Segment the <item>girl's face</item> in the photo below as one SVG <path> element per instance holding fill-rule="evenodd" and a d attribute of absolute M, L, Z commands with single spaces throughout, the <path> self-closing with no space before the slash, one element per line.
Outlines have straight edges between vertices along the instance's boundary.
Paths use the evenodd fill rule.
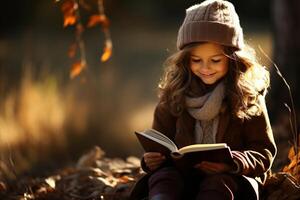
<path fill-rule="evenodd" d="M 213 84 L 225 76 L 228 70 L 229 57 L 225 56 L 225 55 L 223 47 L 221 45 L 213 43 L 204 43 L 196 46 L 191 50 L 190 63 L 190 68 L 193 73 L 194 74 L 200 78 L 205 84 Z"/>

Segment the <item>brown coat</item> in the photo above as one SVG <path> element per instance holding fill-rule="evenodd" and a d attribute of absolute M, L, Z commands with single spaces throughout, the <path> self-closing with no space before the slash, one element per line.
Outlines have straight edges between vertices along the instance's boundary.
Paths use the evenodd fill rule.
<path fill-rule="evenodd" d="M 242 120 L 231 115 L 228 110 L 225 109 L 220 112 L 220 118 L 219 125 L 216 137 L 216 142 L 223 142 L 228 144 L 233 152 L 234 160 L 238 162 L 241 169 L 239 173 L 241 175 L 254 178 L 259 182 L 263 184 L 267 178 L 267 173 L 270 169 L 277 151 L 272 132 L 267 111 L 263 97 L 260 97 L 260 105 L 264 108 L 262 114 L 259 116 L 255 116 L 250 119 L 246 119 Z M 194 144 L 194 133 L 195 119 L 185 110 L 182 115 L 178 117 L 173 116 L 170 112 L 167 105 L 160 103 L 155 107 L 154 118 L 152 128 L 153 128 L 163 133 L 173 140 L 179 148 L 187 145 Z M 142 166 L 145 171 L 147 170 L 143 161 L 142 162 Z M 148 181 L 143 181 L 145 185 Z M 143 188 L 140 184 L 139 188 Z"/>
<path fill-rule="evenodd" d="M 256 116 L 249 119 L 242 120 L 238 118 L 234 117 L 233 118 L 225 108 L 220 114 L 220 118 L 219 125 L 216 137 L 216 142 L 219 143 L 223 142 L 228 144 L 233 152 L 234 159 L 239 163 L 241 170 L 239 174 L 258 179 L 262 183 L 264 183 L 266 177 L 266 173 L 270 168 L 277 151 L 273 136 L 271 127 L 266 108 L 260 116 Z M 195 119 L 186 111 L 179 117 L 174 117 L 169 111 L 166 105 L 159 103 L 156 108 L 154 114 L 153 128 L 163 133 L 175 141 L 179 148 L 187 145 L 194 144 L 194 133 Z M 263 108 L 265 108 L 265 104 L 263 100 L 261 102 Z"/>

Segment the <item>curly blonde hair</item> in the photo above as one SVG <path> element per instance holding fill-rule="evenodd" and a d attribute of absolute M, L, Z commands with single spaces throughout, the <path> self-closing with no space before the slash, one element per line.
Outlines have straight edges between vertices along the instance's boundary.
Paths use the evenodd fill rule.
<path fill-rule="evenodd" d="M 230 47 L 223 46 L 225 55 L 229 58 L 229 69 L 224 78 L 224 82 L 226 86 L 225 97 L 227 100 L 227 105 L 230 109 L 232 114 L 237 117 L 242 119 L 261 114 L 262 108 L 259 102 L 258 98 L 260 94 L 264 96 L 266 93 L 270 83 L 269 74 L 265 67 L 257 62 L 254 49 L 247 45 L 243 50 L 237 51 Z M 159 83 L 159 96 L 162 102 L 168 105 L 172 114 L 178 116 L 185 110 L 185 95 L 187 95 L 190 89 L 190 85 L 193 79 L 197 79 L 191 71 L 189 66 L 190 62 L 190 52 L 198 43 L 193 43 L 178 51 L 166 59 L 164 73 Z M 205 88 L 205 84 L 201 81 L 197 81 L 200 83 L 200 87 Z"/>

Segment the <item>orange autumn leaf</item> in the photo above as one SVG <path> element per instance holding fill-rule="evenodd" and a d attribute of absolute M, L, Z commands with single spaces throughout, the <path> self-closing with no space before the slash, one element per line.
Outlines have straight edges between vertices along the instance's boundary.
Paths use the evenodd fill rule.
<path fill-rule="evenodd" d="M 290 170 L 288 166 L 286 166 L 281 170 L 284 172 L 288 172 Z"/>
<path fill-rule="evenodd" d="M 92 15 L 92 17 L 91 15 L 87 24 L 87 28 L 88 26 L 89 28 L 94 26 L 98 24 L 99 22 L 100 20 L 101 22 L 100 15 Z"/>
<path fill-rule="evenodd" d="M 79 7 L 78 6 L 75 2 L 74 0 L 69 0 L 67 1 L 66 1 L 62 4 L 61 9 L 63 13 L 64 17 L 64 27 L 71 25 L 74 25 L 76 23 L 77 19 L 75 14 L 75 10 Z"/>
<path fill-rule="evenodd" d="M 286 166 L 283 168 L 283 172 L 288 172 L 292 173 L 294 167 L 295 168 L 296 168 L 297 160 L 296 162 L 296 158 L 295 156 L 293 160 L 291 160 L 290 164 Z"/>
<path fill-rule="evenodd" d="M 123 183 L 127 183 L 134 180 L 133 178 L 125 175 L 123 176 L 122 176 L 118 178 L 119 182 Z"/>
<path fill-rule="evenodd" d="M 295 155 L 294 147 L 291 147 L 288 154 L 288 157 L 291 161 Z"/>
<path fill-rule="evenodd" d="M 101 62 L 105 62 L 111 57 L 112 53 L 112 42 L 109 40 L 107 40 L 105 44 L 104 51 L 101 57 Z"/>
<path fill-rule="evenodd" d="M 112 51 L 112 50 L 106 47 L 104 48 L 104 52 L 101 57 L 101 62 L 105 62 L 111 57 Z"/>
<path fill-rule="evenodd" d="M 68 15 L 70 16 L 65 16 L 64 19 L 64 25 L 63 26 L 65 27 L 70 25 L 74 25 L 76 23 L 76 19 L 75 15 Z"/>
<path fill-rule="evenodd" d="M 85 67 L 85 65 L 83 61 L 79 61 L 75 63 L 72 65 L 72 66 L 70 74 L 70 78 L 72 78 L 72 79 L 79 75 L 83 70 Z"/>
<path fill-rule="evenodd" d="M 99 14 L 90 16 L 89 20 L 87 24 L 87 26 L 88 28 L 93 27 L 99 24 L 100 24 L 105 28 L 107 28 L 109 26 L 109 22 L 108 18 L 104 15 L 103 14 L 101 15 L 97 15 Z"/>

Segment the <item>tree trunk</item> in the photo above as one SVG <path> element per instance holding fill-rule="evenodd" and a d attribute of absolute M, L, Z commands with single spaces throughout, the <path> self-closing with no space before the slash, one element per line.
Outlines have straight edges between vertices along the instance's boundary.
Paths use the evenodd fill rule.
<path fill-rule="evenodd" d="M 274 30 L 274 60 L 277 65 L 289 84 L 290 84 L 294 99 L 296 111 L 299 113 L 300 109 L 300 89 L 299 85 L 300 77 L 300 31 L 300 0 L 274 0 L 273 8 Z M 275 74 L 275 70 L 272 70 L 271 87 L 272 85 L 271 94 L 271 102 L 270 100 L 272 117 L 273 120 L 278 117 L 283 110 L 286 110 L 284 103 L 291 105 L 287 89 L 284 85 L 283 81 Z"/>

